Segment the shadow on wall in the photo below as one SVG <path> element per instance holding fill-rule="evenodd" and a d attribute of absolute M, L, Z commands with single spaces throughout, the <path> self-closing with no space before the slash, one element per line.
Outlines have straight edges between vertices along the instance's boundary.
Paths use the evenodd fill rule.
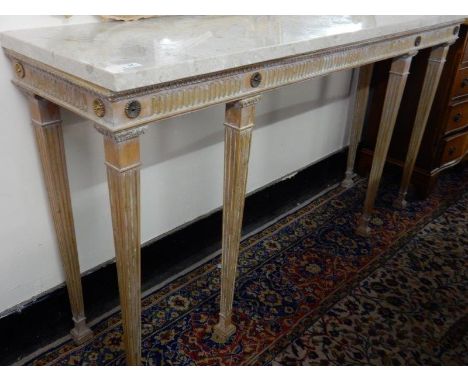
<path fill-rule="evenodd" d="M 156 123 L 150 126 L 141 140 L 142 160 L 144 169 L 168 160 L 191 153 L 222 142 L 224 138 L 223 122 L 224 118 L 224 105 L 217 105 L 200 111 Z M 281 91 L 276 90 L 264 94 L 257 108 L 257 117 L 254 132 L 267 126 L 280 123 L 301 114 L 311 113 L 310 127 L 327 122 L 328 115 L 324 119 L 320 114 L 320 108 L 328 104 L 345 99 L 350 96 L 350 71 L 343 71 L 327 76 L 318 78 L 282 88 Z M 73 190 L 84 189 L 106 181 L 102 140 L 99 133 L 92 127 L 90 123 L 70 112 L 62 110 L 67 158 L 69 173 L 73 174 L 72 185 Z M 285 125 L 284 129 L 288 129 L 288 139 L 301 141 L 299 137 L 294 134 L 295 125 Z M 213 160 L 222 161 L 223 158 L 213 158 Z"/>

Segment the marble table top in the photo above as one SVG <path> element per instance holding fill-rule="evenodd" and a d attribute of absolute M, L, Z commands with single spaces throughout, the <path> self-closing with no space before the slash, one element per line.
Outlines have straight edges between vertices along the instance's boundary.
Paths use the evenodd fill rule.
<path fill-rule="evenodd" d="M 456 22 L 463 22 L 464 17 L 458 16 L 166 16 L 132 22 L 107 22 L 31 29 L 6 32 L 1 35 L 2 46 L 15 52 L 115 92 L 148 86 L 271 60 L 384 37 Z"/>

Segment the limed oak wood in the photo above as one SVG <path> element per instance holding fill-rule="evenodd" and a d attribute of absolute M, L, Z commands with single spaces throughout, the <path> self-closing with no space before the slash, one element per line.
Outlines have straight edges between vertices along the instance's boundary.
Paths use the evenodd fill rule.
<path fill-rule="evenodd" d="M 353 115 L 351 129 L 350 141 L 347 160 L 347 166 L 345 174 L 345 178 L 342 183 L 343 187 L 348 188 L 353 185 L 354 167 L 357 149 L 361 137 L 369 94 L 370 81 L 371 81 L 373 69 L 373 64 L 369 64 L 359 68 L 359 72 L 357 86 L 353 104 L 351 106 L 353 110 Z"/>
<path fill-rule="evenodd" d="M 74 325 L 71 335 L 75 342 L 80 344 L 91 338 L 93 334 L 87 325 L 85 316 L 79 263 L 70 193 L 65 155 L 60 113 L 59 107 L 53 103 L 33 95 L 28 95 L 29 107 L 34 131 L 43 171 L 43 176 L 47 191 L 50 209 L 54 225 L 70 303 Z"/>
<path fill-rule="evenodd" d="M 226 104 L 225 117 L 225 144 L 224 177 L 223 218 L 222 253 L 221 288 L 219 322 L 213 329 L 213 340 L 223 343 L 237 330 L 232 322 L 232 307 L 239 250 L 248 170 L 248 166 L 250 151 L 251 135 L 255 120 L 255 105 L 260 97 L 254 97 Z"/>
<path fill-rule="evenodd" d="M 384 59 L 399 57 L 415 50 L 439 45 L 456 39 L 460 17 L 450 16 L 427 17 L 417 16 L 409 23 L 401 23 L 400 16 L 385 20 L 381 17 L 318 17 L 303 18 L 304 29 L 296 27 L 302 23 L 299 19 L 287 21 L 285 25 L 297 26 L 283 28 L 283 17 L 265 17 L 259 28 L 244 28 L 248 33 L 247 38 L 232 33 L 229 26 L 219 35 L 220 26 L 225 27 L 225 21 L 218 18 L 214 21 L 215 28 L 208 39 L 198 40 L 197 32 L 213 22 L 204 18 L 191 19 L 192 28 L 159 28 L 164 35 L 155 36 L 153 27 L 149 28 L 139 51 L 148 53 L 138 56 L 143 65 L 127 60 L 133 56 L 123 55 L 124 49 L 107 49 L 107 54 L 102 55 L 102 43 L 114 43 L 116 47 L 138 46 L 142 39 L 135 39 L 133 28 L 139 33 L 141 22 L 127 23 L 126 32 L 113 35 L 116 26 L 110 26 L 110 33 L 103 41 L 101 26 L 97 25 L 48 31 L 12 32 L 2 36 L 6 54 L 12 61 L 15 84 L 27 92 L 39 95 L 93 122 L 97 130 L 104 135 L 108 179 L 114 234 L 127 364 L 140 364 L 141 331 L 140 304 L 140 251 L 139 138 L 149 123 L 200 110 L 214 104 L 226 104 L 225 163 L 222 266 L 221 279 L 220 322 L 214 327 L 213 338 L 222 343 L 235 331 L 231 316 L 251 137 L 257 95 L 280 87 L 343 70 L 365 66 Z M 369 214 L 372 208 L 406 76 L 405 70 L 410 58 L 395 59 L 391 82 L 385 103 L 385 117 L 379 137 L 379 150 L 371 176 L 364 214 Z M 359 100 L 351 152 L 359 140 L 364 108 Z M 200 54 L 200 49 L 192 49 L 187 57 L 186 44 L 197 46 L 197 41 L 207 44 L 202 52 L 206 59 L 194 63 L 194 55 Z M 232 25 L 254 21 L 251 26 L 258 26 L 259 18 L 247 20 L 235 19 Z M 261 50 L 252 49 L 251 42 L 259 43 Z M 96 27 L 96 39 L 88 32 Z M 293 36 L 291 45 L 286 43 L 287 36 Z M 365 100 L 366 85 L 359 99 Z M 232 53 L 240 55 L 241 61 L 233 58 Z M 82 59 L 90 54 L 97 60 Z M 159 66 L 167 58 L 170 65 Z M 72 32 L 85 29 L 83 35 Z M 354 162 L 354 154 L 350 154 L 350 163 Z M 343 29 L 348 24 L 353 30 Z M 84 48 L 77 50 L 76 43 Z M 282 33 L 270 33 L 277 29 Z M 215 68 L 213 63 L 222 65 Z"/>
<path fill-rule="evenodd" d="M 439 176 L 445 170 L 462 162 L 463 158 L 459 160 L 444 161 L 444 151 L 448 140 L 455 135 L 468 134 L 468 95 L 455 97 L 461 84 L 460 75 L 464 68 L 468 67 L 468 61 L 463 57 L 468 57 L 468 25 L 461 25 L 457 40 L 450 46 L 423 136 L 411 179 L 411 183 L 418 198 L 424 198 L 428 196 L 436 184 Z M 421 50 L 413 60 L 410 68 L 411 74 L 408 79 L 399 112 L 387 158 L 387 165 L 398 170 L 403 169 L 416 116 L 416 102 L 420 97 L 432 47 Z M 361 148 L 358 153 L 356 170 L 362 175 L 367 174 L 370 169 L 377 135 L 387 80 L 389 63 L 386 59 L 375 64 L 371 88 L 372 97 L 369 102 L 369 111 L 364 128 L 365 134 L 362 139 Z M 463 155 L 467 156 L 468 150 Z"/>
<path fill-rule="evenodd" d="M 370 232 L 369 223 L 380 181 L 390 142 L 404 90 L 412 58 L 415 53 L 393 59 L 390 71 L 390 77 L 388 83 L 377 140 L 374 157 L 370 174 L 367 191 L 362 214 L 356 232 L 363 236 L 369 236 Z"/>
<path fill-rule="evenodd" d="M 432 105 L 437 89 L 449 47 L 446 43 L 445 45 L 432 48 L 427 67 L 421 94 L 417 108 L 417 112 L 410 140 L 409 146 L 403 171 L 403 175 L 398 197 L 394 202 L 394 206 L 400 208 L 404 208 L 407 203 L 405 199 L 418 153 Z"/>
<path fill-rule="evenodd" d="M 140 155 L 139 138 L 135 138 L 122 142 L 117 142 L 110 137 L 104 137 L 105 154 L 112 219 L 118 278 L 120 301 L 122 313 L 123 332 L 127 365 L 141 365 L 141 263 L 140 240 Z"/>

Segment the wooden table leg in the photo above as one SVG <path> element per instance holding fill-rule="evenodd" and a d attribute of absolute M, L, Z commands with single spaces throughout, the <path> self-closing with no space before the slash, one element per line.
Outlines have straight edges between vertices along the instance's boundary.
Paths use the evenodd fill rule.
<path fill-rule="evenodd" d="M 412 58 L 416 53 L 412 53 L 401 57 L 394 58 L 391 66 L 382 114 L 373 159 L 363 211 L 356 232 L 363 236 L 370 236 L 370 229 L 368 225 L 373 208 L 387 154 L 398 112 L 405 86 Z"/>
<path fill-rule="evenodd" d="M 67 171 L 61 122 L 60 110 L 57 105 L 37 96 L 29 95 L 29 107 L 39 153 L 53 221 L 57 238 L 59 251 L 65 275 L 65 279 L 74 323 L 74 327 L 71 331 L 71 335 L 75 342 L 79 344 L 84 342 L 94 335 L 87 325 L 85 316 L 79 263 L 70 193 Z"/>
<path fill-rule="evenodd" d="M 249 161 L 251 134 L 255 119 L 255 105 L 260 97 L 253 97 L 226 104 L 225 117 L 225 143 L 224 176 L 223 217 L 222 252 L 221 288 L 219 322 L 213 329 L 213 340 L 220 343 L 226 342 L 236 329 L 231 320 L 235 281 L 240 240 Z"/>
<path fill-rule="evenodd" d="M 347 160 L 347 166 L 345 174 L 345 179 L 341 182 L 342 187 L 348 188 L 353 185 L 354 167 L 357 148 L 360 141 L 367 107 L 369 93 L 369 89 L 373 71 L 373 64 L 368 64 L 358 69 L 359 71 L 357 85 L 353 102 L 350 106 L 353 110 L 353 115 L 351 129 L 350 141 Z"/>
<path fill-rule="evenodd" d="M 423 137 L 426 125 L 442 72 L 449 46 L 450 45 L 446 44 L 441 46 L 433 47 L 430 56 L 418 105 L 417 112 L 410 140 L 408 151 L 405 162 L 401 184 L 398 197 L 394 201 L 393 205 L 398 208 L 405 208 L 407 203 L 405 199 L 419 150 L 420 145 Z"/>
<path fill-rule="evenodd" d="M 111 137 L 104 136 L 104 141 L 106 165 L 111 208 L 116 260 L 124 337 L 127 365 L 140 365 L 141 361 L 141 290 L 140 235 L 140 156 L 139 137 L 129 139 L 119 143 Z"/>

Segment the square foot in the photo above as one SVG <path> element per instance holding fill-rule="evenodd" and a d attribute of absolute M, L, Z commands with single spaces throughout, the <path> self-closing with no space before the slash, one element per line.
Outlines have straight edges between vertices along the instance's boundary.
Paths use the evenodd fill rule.
<path fill-rule="evenodd" d="M 235 333 L 236 329 L 236 327 L 231 323 L 227 328 L 223 325 L 222 327 L 219 323 L 213 327 L 212 340 L 218 343 L 222 344 L 227 342 L 231 336 Z"/>

